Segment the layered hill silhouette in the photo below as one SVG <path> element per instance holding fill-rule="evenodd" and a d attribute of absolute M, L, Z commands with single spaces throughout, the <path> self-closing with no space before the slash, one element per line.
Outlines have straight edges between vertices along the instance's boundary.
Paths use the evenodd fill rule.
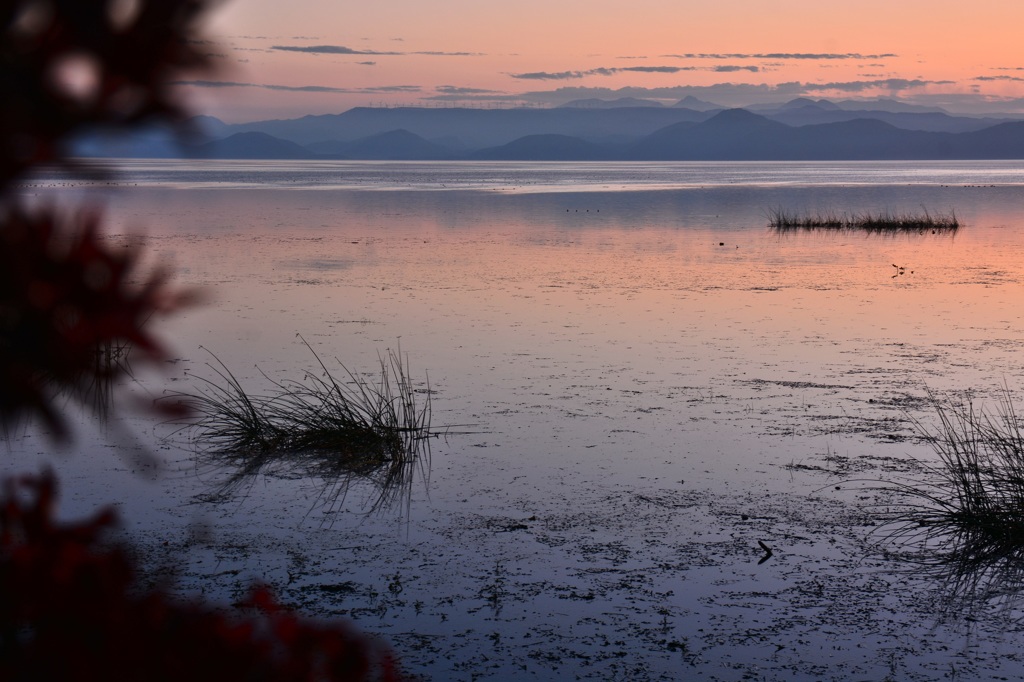
<path fill-rule="evenodd" d="M 244 159 L 313 159 L 316 155 L 312 151 L 293 142 L 275 137 L 265 133 L 253 131 L 232 134 L 225 138 L 194 146 L 189 150 L 192 156 L 200 158 Z"/>
<path fill-rule="evenodd" d="M 322 156 L 371 160 L 447 160 L 457 157 L 456 153 L 406 130 L 400 129 L 376 134 L 351 142 L 334 140 L 306 145 L 309 150 Z"/>
<path fill-rule="evenodd" d="M 562 134 L 594 140 L 610 139 L 651 133 L 663 127 L 683 120 L 700 121 L 707 117 L 706 113 L 684 109 L 640 107 L 529 109 L 504 109 L 428 108 L 409 107 L 405 108 L 355 108 L 340 114 L 309 116 L 296 119 L 255 122 L 232 126 L 232 132 L 258 131 L 301 144 L 315 144 L 330 140 L 353 141 L 396 130 L 405 130 L 430 141 L 438 138 L 453 137 L 460 139 L 467 148 L 476 149 L 506 144 L 524 136 L 536 134 Z"/>
<path fill-rule="evenodd" d="M 528 160 L 546 161 L 569 160 L 606 160 L 614 157 L 609 146 L 597 144 L 571 136 L 555 134 L 538 134 L 525 136 L 505 145 L 480 150 L 472 154 L 470 158 L 482 160 Z"/>
<path fill-rule="evenodd" d="M 557 109 L 357 108 L 338 114 L 230 125 L 207 116 L 196 120 L 196 128 L 206 131 L 211 141 L 175 146 L 167 131 L 150 131 L 109 144 L 97 139 L 83 139 L 77 147 L 82 155 L 163 156 L 240 159 L 494 160 L 545 161 L 632 160 L 636 161 L 711 160 L 882 160 L 1024 159 L 1024 121 L 1004 117 L 969 117 L 882 100 L 855 104 L 805 99 L 747 109 L 725 109 L 691 98 L 671 107 L 620 99 L 600 104 L 585 99 Z"/>

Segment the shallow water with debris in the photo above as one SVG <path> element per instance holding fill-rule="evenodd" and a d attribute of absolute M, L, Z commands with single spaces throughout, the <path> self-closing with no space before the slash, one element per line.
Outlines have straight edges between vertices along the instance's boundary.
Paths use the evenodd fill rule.
<path fill-rule="evenodd" d="M 102 202 L 113 225 L 111 240 L 144 239 L 153 257 L 173 263 L 178 283 L 208 292 L 208 303 L 160 323 L 176 352 L 164 373 L 141 373 L 127 390 L 148 397 L 192 387 L 190 375 L 211 376 L 211 350 L 253 391 L 316 368 L 298 333 L 328 362 L 373 372 L 383 349 L 400 347 L 434 405 L 431 456 L 401 505 L 367 516 L 377 491 L 283 472 L 257 479 L 229 501 L 203 501 L 223 473 L 200 464 L 180 433 L 125 410 L 106 427 L 82 426 L 74 454 L 58 453 L 33 426 L 12 434 L 5 471 L 53 460 L 63 476 L 67 517 L 116 501 L 126 520 L 125 531 L 147 566 L 172 569 L 181 591 L 231 604 L 256 580 L 270 583 L 286 603 L 313 617 L 346 617 L 390 641 L 408 672 L 430 679 L 969 679 L 1022 676 L 1019 585 L 984 584 L 967 595 L 956 570 L 925 569 L 888 550 L 877 514 L 886 497 L 863 480 L 925 481 L 934 456 L 910 422 L 932 420 L 929 395 L 966 395 L 990 405 L 1024 376 L 1020 295 L 1024 272 L 1024 179 L 1014 164 L 347 164 L 129 163 L 117 178 L 100 183 L 41 176 L 21 190 L 44 200 Z M 773 207 L 800 212 L 917 212 L 922 206 L 934 213 L 954 211 L 964 226 L 955 234 L 772 234 L 765 225 Z M 164 465 L 158 477 L 141 475 L 132 453 L 155 453 Z"/>

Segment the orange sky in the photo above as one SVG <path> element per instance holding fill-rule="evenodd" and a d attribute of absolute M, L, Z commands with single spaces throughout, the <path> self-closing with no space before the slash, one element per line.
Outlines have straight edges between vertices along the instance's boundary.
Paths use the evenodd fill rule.
<path fill-rule="evenodd" d="M 989 0 L 969 2 L 942 0 L 871 0 L 842 4 L 812 0 L 722 0 L 697 2 L 682 0 L 521 0 L 497 3 L 474 0 L 378 0 L 360 5 L 329 0 L 231 0 L 214 12 L 207 30 L 222 70 L 203 79 L 218 84 L 182 85 L 199 109 L 231 121 L 293 117 L 311 113 L 338 113 L 354 106 L 378 105 L 549 106 L 578 98 L 636 96 L 672 103 L 688 95 L 727 106 L 784 101 L 799 96 L 841 98 L 893 97 L 959 112 L 1024 111 L 1024 52 L 1020 37 L 1024 19 L 1024 3 Z"/>

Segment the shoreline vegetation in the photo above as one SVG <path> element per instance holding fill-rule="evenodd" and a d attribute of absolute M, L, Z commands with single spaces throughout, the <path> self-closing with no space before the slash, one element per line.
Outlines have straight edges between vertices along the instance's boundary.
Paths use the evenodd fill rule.
<path fill-rule="evenodd" d="M 339 362 L 342 372 L 335 375 L 305 339 L 301 339 L 319 365 L 319 371 L 307 371 L 301 380 L 275 381 L 260 371 L 272 387 L 269 393 L 250 393 L 215 354 L 209 366 L 217 378 L 194 376 L 201 384 L 194 392 L 175 392 L 166 396 L 187 406 L 192 415 L 175 433 L 185 430 L 202 463 L 228 473 L 208 499 L 225 499 L 262 474 L 298 473 L 322 479 L 326 485 L 320 501 L 333 508 L 356 482 L 368 482 L 379 491 L 369 511 L 385 510 L 408 497 L 417 463 L 426 482 L 429 478 L 430 456 L 429 439 L 440 434 L 431 431 L 431 393 L 428 379 L 423 389 L 416 388 L 410 375 L 408 359 L 398 349 L 379 356 L 379 369 L 374 380 L 352 372 Z"/>
<path fill-rule="evenodd" d="M 887 211 L 876 213 L 867 212 L 859 213 L 838 213 L 831 211 L 813 213 L 799 213 L 780 208 L 770 209 L 767 214 L 769 230 L 777 234 L 785 234 L 803 231 L 838 232 L 859 232 L 867 234 L 893 235 L 900 234 L 942 234 L 955 235 L 962 225 L 954 210 L 944 214 L 931 214 L 926 208 L 919 213 L 900 213 Z"/>

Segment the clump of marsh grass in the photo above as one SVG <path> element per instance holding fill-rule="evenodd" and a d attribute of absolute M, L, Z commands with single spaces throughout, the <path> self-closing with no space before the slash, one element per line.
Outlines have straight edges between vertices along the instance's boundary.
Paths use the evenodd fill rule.
<path fill-rule="evenodd" d="M 948 214 L 933 215 L 924 207 L 921 213 L 900 213 L 888 211 L 873 213 L 868 212 L 851 214 L 828 211 L 814 214 L 791 212 L 779 207 L 768 211 L 768 228 L 777 234 L 784 234 L 803 231 L 844 232 L 857 232 L 880 235 L 915 234 L 955 234 L 962 224 L 952 209 Z"/>
<path fill-rule="evenodd" d="M 882 523 L 877 532 L 884 544 L 895 549 L 901 558 L 912 561 L 927 573 L 941 577 L 959 610 L 994 598 L 1005 602 L 1024 585 L 1024 428 L 1008 393 L 1006 388 L 995 410 L 976 406 L 970 398 L 958 401 L 934 399 L 938 424 L 930 428 L 913 419 L 918 434 L 932 446 L 939 462 L 925 465 L 922 481 L 874 483 L 870 486 L 890 499 L 879 508 Z"/>
<path fill-rule="evenodd" d="M 210 498 L 217 499 L 229 496 L 261 474 L 286 474 L 318 477 L 328 483 L 321 495 L 330 506 L 342 502 L 350 487 L 357 482 L 371 483 L 379 492 L 371 506 L 376 511 L 407 497 L 417 464 L 426 479 L 429 472 L 429 438 L 438 435 L 430 430 L 431 404 L 429 384 L 417 390 L 410 376 L 408 361 L 398 349 L 379 357 L 380 368 L 374 380 L 352 372 L 339 362 L 340 372 L 332 372 L 305 339 L 301 339 L 316 361 L 317 371 L 307 371 L 302 379 L 277 381 L 260 372 L 270 385 L 266 393 L 249 392 L 216 354 L 208 365 L 215 378 L 196 376 L 200 386 L 194 393 L 178 392 L 169 395 L 188 407 L 192 416 L 183 427 L 204 463 L 229 472 Z"/>
<path fill-rule="evenodd" d="M 915 420 L 915 426 L 920 436 L 931 445 L 938 459 L 937 465 L 927 467 L 928 481 L 919 483 L 889 483 L 901 502 L 893 507 L 888 521 L 902 528 L 889 537 L 895 539 L 908 535 L 938 540 L 951 534 L 967 534 L 993 544 L 1024 547 L 1024 429 L 1008 394 L 1005 390 L 995 412 L 974 405 L 970 398 L 963 401 L 934 401 L 939 425 L 932 429 Z"/>

